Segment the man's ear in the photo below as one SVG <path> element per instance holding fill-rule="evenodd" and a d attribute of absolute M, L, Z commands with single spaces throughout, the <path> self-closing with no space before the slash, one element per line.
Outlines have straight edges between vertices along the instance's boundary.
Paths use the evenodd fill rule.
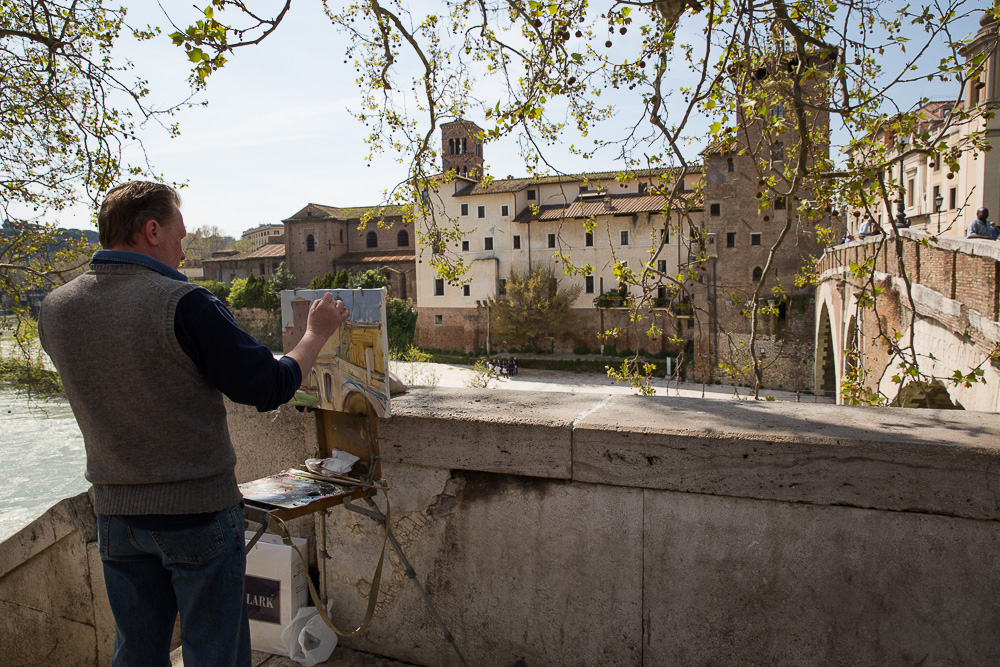
<path fill-rule="evenodd" d="M 162 228 L 158 221 L 151 218 L 144 223 L 141 229 L 141 234 L 146 242 L 150 246 L 154 246 L 158 245 L 162 234 Z"/>

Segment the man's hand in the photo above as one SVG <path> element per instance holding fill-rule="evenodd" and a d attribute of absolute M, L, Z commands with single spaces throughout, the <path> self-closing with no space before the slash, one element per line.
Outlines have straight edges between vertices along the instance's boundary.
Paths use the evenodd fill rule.
<path fill-rule="evenodd" d="M 322 298 L 314 301 L 311 305 L 303 338 L 287 355 L 295 360 L 299 365 L 303 378 L 307 376 L 321 349 L 341 325 L 350 318 L 350 310 L 340 301 L 334 299 L 330 293 L 326 293 Z"/>
<path fill-rule="evenodd" d="M 341 325 L 350 318 L 350 311 L 341 300 L 335 300 L 330 293 L 326 293 L 322 298 L 314 301 L 311 305 L 307 321 L 306 329 L 326 339 L 332 336 Z"/>

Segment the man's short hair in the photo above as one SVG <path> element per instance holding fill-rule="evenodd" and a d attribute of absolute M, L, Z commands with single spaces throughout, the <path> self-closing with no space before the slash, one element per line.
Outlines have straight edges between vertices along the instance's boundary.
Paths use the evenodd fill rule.
<path fill-rule="evenodd" d="M 180 198 L 176 191 L 168 185 L 143 181 L 131 181 L 117 186 L 109 191 L 102 204 L 98 216 L 99 238 L 102 247 L 107 248 L 132 244 L 147 220 L 154 219 L 161 224 L 167 224 L 180 204 Z"/>

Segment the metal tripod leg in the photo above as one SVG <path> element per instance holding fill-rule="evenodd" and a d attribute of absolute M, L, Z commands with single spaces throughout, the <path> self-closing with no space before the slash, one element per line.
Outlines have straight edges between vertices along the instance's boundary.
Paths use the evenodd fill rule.
<path fill-rule="evenodd" d="M 468 667 L 468 664 L 464 658 L 453 636 L 437 612 L 433 604 L 418 580 L 415 571 L 403 552 L 391 529 L 387 525 L 388 538 L 404 567 L 406 576 L 413 582 L 430 610 L 433 617 L 441 629 L 447 641 L 451 644 L 463 667 Z M 350 499 L 345 499 L 342 506 L 350 511 L 369 517 L 380 524 L 385 525 L 385 516 L 369 495 L 364 499 L 371 509 L 364 508 L 353 505 Z"/>

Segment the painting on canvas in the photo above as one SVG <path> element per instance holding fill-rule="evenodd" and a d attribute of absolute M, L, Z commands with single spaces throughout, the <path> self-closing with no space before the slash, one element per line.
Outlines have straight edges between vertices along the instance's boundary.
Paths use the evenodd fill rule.
<path fill-rule="evenodd" d="M 312 302 L 328 292 L 345 303 L 351 312 L 351 319 L 344 324 L 325 345 L 296 397 L 296 403 L 324 409 L 366 414 L 371 409 L 380 417 L 390 417 L 388 370 L 388 351 L 386 321 L 386 289 L 298 289 L 282 291 L 281 296 L 281 310 L 283 337 L 283 349 L 287 352 L 294 348 L 304 334 L 309 310 Z"/>

